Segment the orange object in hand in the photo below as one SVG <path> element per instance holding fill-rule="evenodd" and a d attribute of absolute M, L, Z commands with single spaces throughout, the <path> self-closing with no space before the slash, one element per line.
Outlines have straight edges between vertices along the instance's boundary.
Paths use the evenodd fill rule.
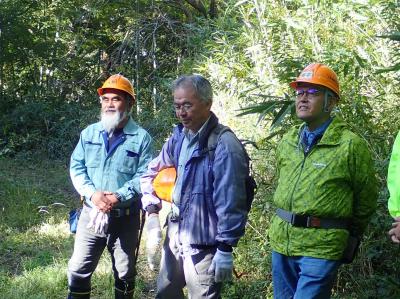
<path fill-rule="evenodd" d="M 160 171 L 154 179 L 153 182 L 153 187 L 157 197 L 167 202 L 172 202 L 172 195 L 176 179 L 176 172 L 175 168 L 171 167 L 170 168 L 166 168 Z"/>

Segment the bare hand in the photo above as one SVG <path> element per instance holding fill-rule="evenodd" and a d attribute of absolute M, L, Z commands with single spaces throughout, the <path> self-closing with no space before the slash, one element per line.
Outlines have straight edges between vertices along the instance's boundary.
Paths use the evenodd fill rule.
<path fill-rule="evenodd" d="M 111 205 L 111 207 L 112 207 L 118 203 L 119 203 L 119 201 L 113 192 L 105 191 L 104 190 L 104 194 L 106 198 L 107 198 Z"/>
<path fill-rule="evenodd" d="M 390 229 L 388 233 L 391 238 L 392 242 L 399 244 L 400 244 L 400 217 L 396 217 L 394 220 L 397 222 L 392 223 L 392 229 Z"/>
<path fill-rule="evenodd" d="M 92 195 L 91 200 L 93 203 L 100 211 L 105 213 L 110 211 L 113 205 L 112 203 L 105 194 L 105 193 L 101 191 L 97 191 Z"/>

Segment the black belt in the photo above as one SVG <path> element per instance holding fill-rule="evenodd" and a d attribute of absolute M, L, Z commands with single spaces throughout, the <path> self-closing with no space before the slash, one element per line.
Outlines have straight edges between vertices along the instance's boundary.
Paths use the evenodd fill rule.
<path fill-rule="evenodd" d="M 349 219 L 343 218 L 321 218 L 313 216 L 295 214 L 295 213 L 278 208 L 275 213 L 283 220 L 289 223 L 293 226 L 297 227 L 312 228 L 337 229 L 349 229 L 349 223 L 350 223 Z"/>
<path fill-rule="evenodd" d="M 110 217 L 117 218 L 132 215 L 133 213 L 133 208 L 127 207 L 129 208 L 117 208 L 111 209 L 109 213 Z"/>
<path fill-rule="evenodd" d="M 131 215 L 134 214 L 135 207 L 127 207 L 125 208 L 114 208 L 110 210 L 109 215 L 110 217 L 114 218 L 118 218 Z M 84 205 L 90 208 L 93 208 L 85 201 L 84 200 Z"/>

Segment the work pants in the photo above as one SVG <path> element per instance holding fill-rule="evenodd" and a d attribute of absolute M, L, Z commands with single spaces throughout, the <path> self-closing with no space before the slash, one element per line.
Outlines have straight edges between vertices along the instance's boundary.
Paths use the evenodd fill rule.
<path fill-rule="evenodd" d="M 79 221 L 75 241 L 73 254 L 68 264 L 68 280 L 69 290 L 72 298 L 89 298 L 91 287 L 91 277 L 96 268 L 103 251 L 106 246 L 112 258 L 112 266 L 114 277 L 116 298 L 126 298 L 117 295 L 121 293 L 127 295 L 126 299 L 133 295 L 136 272 L 135 265 L 135 251 L 138 239 L 139 221 L 139 208 L 133 209 L 130 215 L 118 217 L 110 217 L 108 230 L 102 234 L 97 234 L 87 227 L 90 217 L 89 215 L 91 208 L 84 206 Z"/>
<path fill-rule="evenodd" d="M 183 254 L 182 247 L 179 243 L 178 238 L 178 223 L 168 220 L 167 235 L 164 241 L 159 274 L 157 281 L 157 290 L 156 299 L 184 299 L 183 287 L 187 286 L 190 299 L 216 299 L 220 298 L 222 283 L 215 283 L 214 278 L 214 274 L 208 274 L 208 269 L 215 254 L 216 248 L 200 249 L 195 255 Z"/>

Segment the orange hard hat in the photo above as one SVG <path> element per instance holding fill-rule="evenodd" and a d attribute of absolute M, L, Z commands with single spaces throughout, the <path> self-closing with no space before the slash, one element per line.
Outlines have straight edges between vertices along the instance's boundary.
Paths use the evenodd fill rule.
<path fill-rule="evenodd" d="M 175 183 L 176 177 L 177 176 L 175 168 L 171 167 L 170 168 L 166 168 L 160 171 L 154 179 L 153 182 L 153 187 L 157 197 L 163 200 L 168 202 L 172 202 L 172 195 Z"/>
<path fill-rule="evenodd" d="M 299 83 L 309 83 L 318 85 L 323 86 L 329 89 L 336 94 L 338 98 L 340 93 L 339 88 L 339 84 L 338 79 L 336 73 L 332 69 L 325 65 L 320 63 L 314 63 L 307 66 L 300 74 L 295 81 L 291 82 L 290 85 L 292 88 L 296 89 Z"/>
<path fill-rule="evenodd" d="M 101 88 L 97 89 L 98 93 L 100 96 L 104 94 L 105 93 L 105 89 L 114 89 L 123 91 L 127 93 L 133 97 L 134 100 L 135 98 L 135 93 L 132 85 L 130 81 L 125 77 L 119 74 L 115 74 L 115 75 L 110 76 L 104 83 Z"/>

